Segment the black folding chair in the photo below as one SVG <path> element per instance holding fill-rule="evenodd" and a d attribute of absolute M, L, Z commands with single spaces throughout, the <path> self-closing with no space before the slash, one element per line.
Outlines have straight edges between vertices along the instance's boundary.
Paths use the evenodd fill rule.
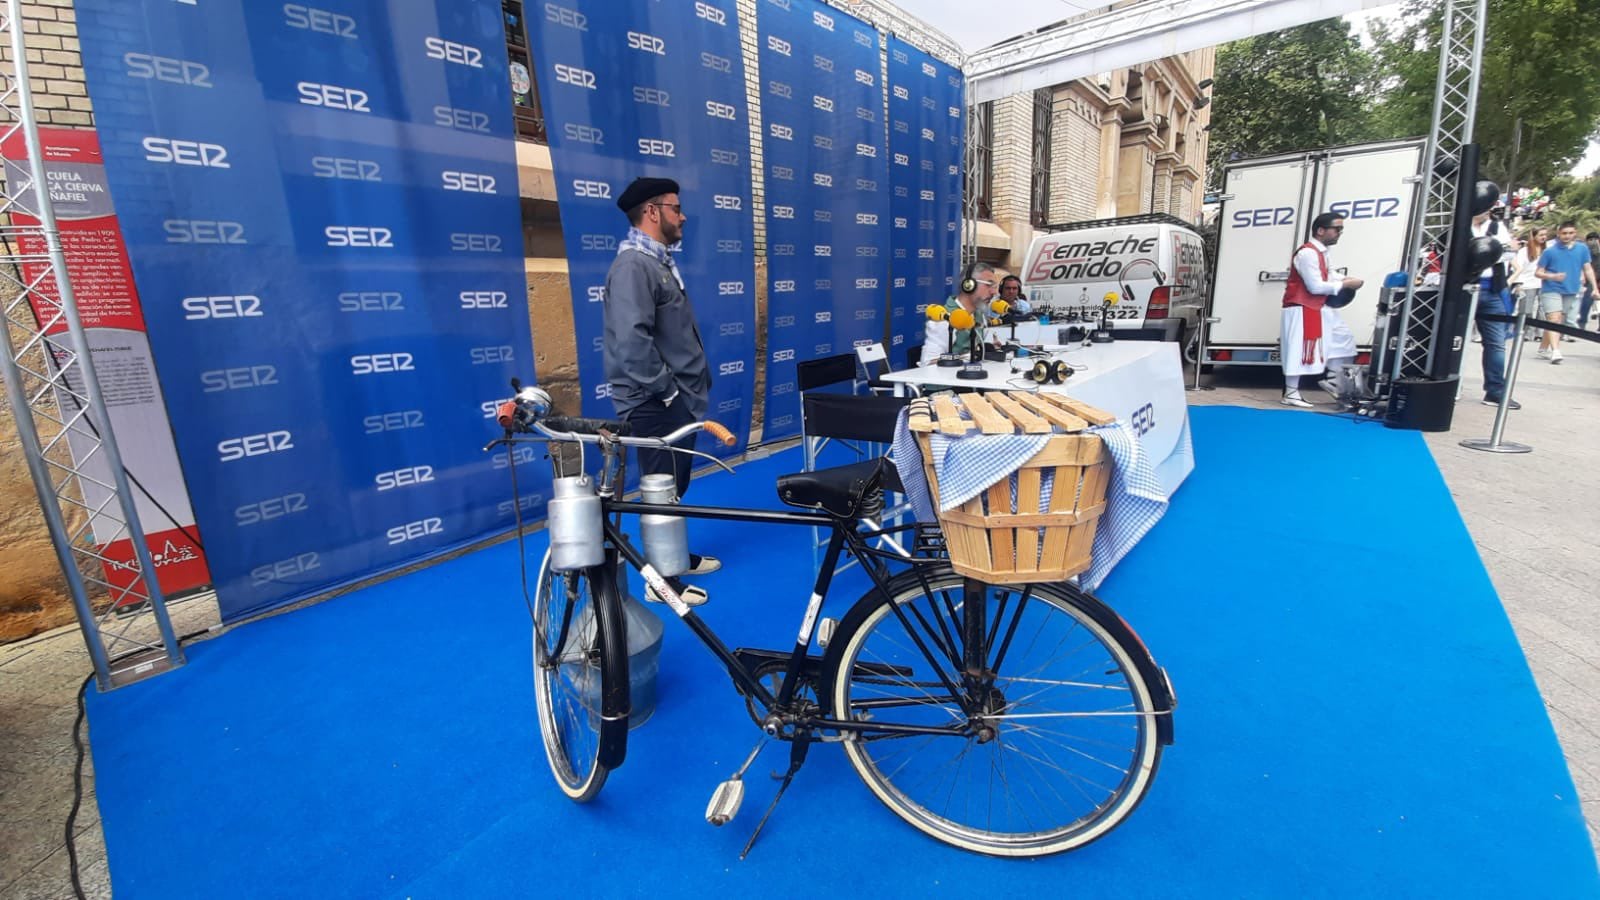
<path fill-rule="evenodd" d="M 802 443 L 805 471 L 815 471 L 818 453 L 829 440 L 838 440 L 853 448 L 861 459 L 885 455 L 893 441 L 897 415 L 914 398 L 889 395 L 853 395 L 808 391 L 802 395 Z M 885 493 L 881 509 L 861 518 L 862 525 L 871 531 L 884 527 L 884 523 L 896 521 L 909 510 L 898 474 L 892 464 L 885 468 L 883 489 Z M 877 543 L 903 555 L 909 555 L 901 544 L 889 536 L 881 536 Z M 823 530 L 817 528 L 814 537 L 814 564 L 820 564 L 820 548 L 825 543 Z M 855 564 L 853 559 L 839 568 Z"/>

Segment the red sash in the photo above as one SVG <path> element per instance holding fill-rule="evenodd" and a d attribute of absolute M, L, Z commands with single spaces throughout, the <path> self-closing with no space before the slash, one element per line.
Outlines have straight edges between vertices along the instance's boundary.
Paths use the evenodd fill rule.
<path fill-rule="evenodd" d="M 1323 335 L 1321 311 L 1326 302 L 1325 297 L 1311 293 L 1306 287 L 1292 259 L 1282 303 L 1283 307 L 1298 306 L 1302 309 L 1302 364 L 1315 364 L 1318 345 Z M 1328 277 L 1328 266 L 1325 254 L 1309 241 L 1296 250 L 1310 248 L 1316 253 L 1322 280 L 1326 281 Z"/>

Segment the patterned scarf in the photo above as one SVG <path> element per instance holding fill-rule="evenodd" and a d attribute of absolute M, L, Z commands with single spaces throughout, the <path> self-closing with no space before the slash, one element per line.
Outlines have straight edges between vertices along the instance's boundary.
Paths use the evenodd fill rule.
<path fill-rule="evenodd" d="M 644 253 L 658 260 L 671 271 L 681 290 L 686 291 L 686 287 L 671 254 L 675 252 L 680 252 L 682 248 L 681 240 L 670 246 L 665 245 L 635 227 L 630 227 L 626 237 L 619 243 L 618 254 L 631 250 Z"/>

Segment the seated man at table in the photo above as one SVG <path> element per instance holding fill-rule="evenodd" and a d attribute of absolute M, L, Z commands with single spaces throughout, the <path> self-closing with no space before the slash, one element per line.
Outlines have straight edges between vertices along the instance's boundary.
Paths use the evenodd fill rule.
<path fill-rule="evenodd" d="M 996 283 L 993 266 L 983 262 L 974 262 L 965 269 L 958 286 L 959 293 L 944 304 L 952 311 L 959 307 L 971 313 L 977 324 L 970 330 L 953 330 L 947 322 L 930 320 L 925 323 L 925 341 L 921 359 L 927 364 L 946 354 L 966 355 L 971 353 L 974 339 L 981 343 L 984 337 L 984 324 L 989 313 L 989 304 L 996 294 Z"/>

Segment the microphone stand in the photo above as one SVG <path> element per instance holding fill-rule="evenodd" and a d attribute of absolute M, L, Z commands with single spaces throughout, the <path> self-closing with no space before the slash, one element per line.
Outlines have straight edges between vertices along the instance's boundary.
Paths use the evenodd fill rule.
<path fill-rule="evenodd" d="M 1108 326 L 1108 315 L 1110 308 L 1110 304 L 1103 304 L 1101 309 L 1099 326 L 1090 333 L 1089 340 L 1093 343 L 1112 343 L 1115 339 Z"/>
<path fill-rule="evenodd" d="M 963 362 L 959 355 L 953 352 L 954 342 L 954 327 L 947 315 L 945 321 L 947 325 L 947 352 L 938 358 L 937 363 L 939 367 L 952 368 L 962 366 Z"/>
<path fill-rule="evenodd" d="M 981 340 L 975 322 L 969 350 L 969 359 L 956 373 L 958 378 L 964 380 L 982 380 L 988 378 L 988 373 L 983 364 L 983 349 Z"/>

